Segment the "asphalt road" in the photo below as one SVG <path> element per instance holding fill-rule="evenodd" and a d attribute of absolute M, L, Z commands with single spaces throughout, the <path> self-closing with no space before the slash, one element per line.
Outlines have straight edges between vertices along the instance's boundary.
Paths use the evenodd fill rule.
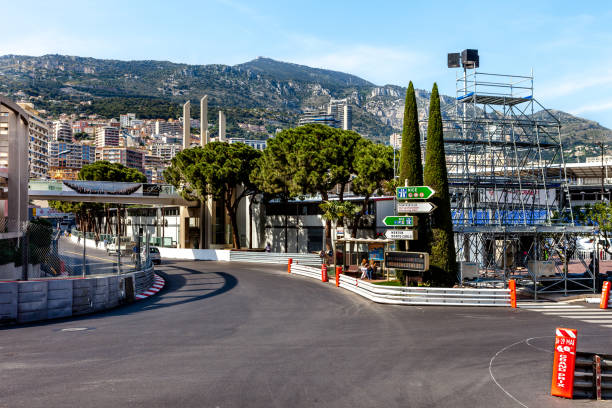
<path fill-rule="evenodd" d="M 558 326 L 578 328 L 578 350 L 612 353 L 611 329 L 588 323 L 528 311 L 503 308 L 413 307 L 378 305 L 332 285 L 285 273 L 286 268 L 248 264 L 201 262 L 175 262 L 158 267 L 168 284 L 159 295 L 113 311 L 75 319 L 0 329 L 0 407 L 350 407 L 538 407 L 611 406 L 607 403 L 563 400 L 549 396 L 554 328 Z"/>
<path fill-rule="evenodd" d="M 108 255 L 104 249 L 102 242 L 99 249 L 86 248 L 86 265 L 85 267 L 86 275 L 112 273 L 116 273 L 117 255 Z M 58 251 L 62 260 L 64 260 L 66 267 L 71 275 L 76 276 L 81 276 L 83 269 L 83 246 L 72 242 L 67 238 L 61 237 L 59 243 L 59 247 Z M 122 256 L 121 259 L 123 271 L 133 270 L 135 267 L 130 256 Z"/>

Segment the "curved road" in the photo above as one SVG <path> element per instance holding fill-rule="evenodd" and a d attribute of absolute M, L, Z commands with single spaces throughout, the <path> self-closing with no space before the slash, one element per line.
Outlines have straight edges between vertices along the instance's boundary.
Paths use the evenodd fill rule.
<path fill-rule="evenodd" d="M 477 308 L 405 307 L 374 304 L 347 291 L 306 278 L 286 274 L 285 267 L 250 264 L 202 262 L 174 262 L 158 268 L 168 283 L 159 295 L 119 309 L 82 318 L 31 325 L 6 327 L 0 331 L 0 407 L 313 407 L 541 407 L 606 406 L 602 403 L 561 400 L 549 396 L 554 327 L 562 325 L 579 329 L 579 350 L 611 353 L 610 330 L 590 323 L 566 320 L 524 310 Z"/>

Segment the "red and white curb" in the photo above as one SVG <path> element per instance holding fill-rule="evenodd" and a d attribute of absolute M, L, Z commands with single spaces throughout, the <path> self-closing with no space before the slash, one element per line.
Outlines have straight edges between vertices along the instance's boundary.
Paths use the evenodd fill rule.
<path fill-rule="evenodd" d="M 155 274 L 155 279 L 153 285 L 147 290 L 136 295 L 136 299 L 139 300 L 144 299 L 155 294 L 161 290 L 164 286 L 165 284 L 165 280 L 161 277 L 159 275 Z"/>

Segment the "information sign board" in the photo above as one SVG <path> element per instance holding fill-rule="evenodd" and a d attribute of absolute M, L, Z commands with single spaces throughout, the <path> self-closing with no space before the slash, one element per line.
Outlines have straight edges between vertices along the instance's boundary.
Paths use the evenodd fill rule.
<path fill-rule="evenodd" d="M 383 220 L 383 224 L 387 226 L 401 226 L 408 227 L 415 226 L 417 219 L 412 216 L 386 216 Z"/>
<path fill-rule="evenodd" d="M 552 395 L 571 399 L 573 395 L 573 386 L 575 363 L 576 356 L 577 330 L 564 328 L 557 328 L 556 331 L 553 372 L 551 391 Z"/>
<path fill-rule="evenodd" d="M 402 269 L 411 271 L 426 272 L 429 268 L 429 254 L 424 252 L 385 252 L 385 266 L 388 268 Z"/>
<path fill-rule="evenodd" d="M 405 187 L 396 187 L 396 195 L 397 199 L 403 200 L 418 199 L 427 199 L 434 195 L 435 191 L 431 187 L 427 186 L 409 186 Z"/>
<path fill-rule="evenodd" d="M 413 230 L 390 229 L 385 231 L 385 236 L 387 239 L 400 240 L 416 240 L 418 239 L 417 235 L 417 231 Z"/>
<path fill-rule="evenodd" d="M 437 207 L 433 204 L 429 202 L 397 202 L 397 213 L 417 213 L 428 214 L 433 212 Z"/>

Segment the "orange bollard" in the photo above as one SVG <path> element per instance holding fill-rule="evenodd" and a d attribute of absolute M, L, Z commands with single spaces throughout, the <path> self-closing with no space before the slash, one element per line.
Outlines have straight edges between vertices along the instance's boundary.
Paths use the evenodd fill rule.
<path fill-rule="evenodd" d="M 610 291 L 611 283 L 610 281 L 603 282 L 601 297 L 600 308 L 601 309 L 607 309 L 608 307 Z"/>
<path fill-rule="evenodd" d="M 291 273 L 291 266 L 293 261 L 292 258 L 289 258 L 288 261 L 288 267 L 287 269 L 288 273 Z"/>
<path fill-rule="evenodd" d="M 574 375 L 577 343 L 577 330 L 565 328 L 556 328 L 555 346 L 553 372 L 551 390 L 551 395 L 571 399 L 573 398 Z"/>
<path fill-rule="evenodd" d="M 339 287 L 340 281 L 340 275 L 342 272 L 342 268 L 341 266 L 337 266 L 335 272 L 335 279 L 336 287 Z"/>
<path fill-rule="evenodd" d="M 328 282 L 327 267 L 327 265 L 326 264 L 322 264 L 321 272 L 322 274 L 322 282 Z"/>
<path fill-rule="evenodd" d="M 516 296 L 516 282 L 513 278 L 512 280 L 509 280 L 510 298 L 511 306 L 512 308 L 516 308 L 517 307 Z"/>

